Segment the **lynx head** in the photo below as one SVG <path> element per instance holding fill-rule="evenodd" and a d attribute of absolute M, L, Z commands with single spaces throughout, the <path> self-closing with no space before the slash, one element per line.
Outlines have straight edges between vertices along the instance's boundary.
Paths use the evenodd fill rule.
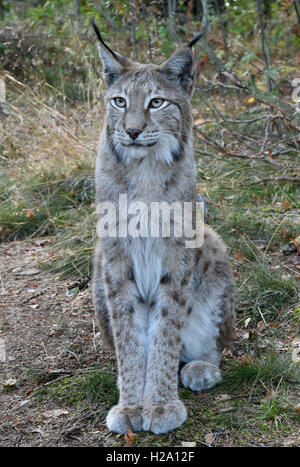
<path fill-rule="evenodd" d="M 104 78 L 107 86 L 106 97 L 107 123 L 106 130 L 109 143 L 111 149 L 119 161 L 130 162 L 134 159 L 142 159 L 146 157 L 153 157 L 165 163 L 170 164 L 181 157 L 183 152 L 183 147 L 191 130 L 192 121 L 190 100 L 193 86 L 194 65 L 191 47 L 195 42 L 195 38 L 187 47 L 179 49 L 165 62 L 161 65 L 145 64 L 136 63 L 110 49 L 104 42 L 96 25 L 92 23 L 99 41 L 98 46 L 104 69 Z"/>

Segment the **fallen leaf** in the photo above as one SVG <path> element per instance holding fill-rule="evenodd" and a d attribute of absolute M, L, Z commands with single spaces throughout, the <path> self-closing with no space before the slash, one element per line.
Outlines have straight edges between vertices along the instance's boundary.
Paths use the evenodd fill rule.
<path fill-rule="evenodd" d="M 17 381 L 15 378 L 11 378 L 9 379 L 4 382 L 4 386 L 7 387 L 12 387 L 16 385 Z"/>
<path fill-rule="evenodd" d="M 201 119 L 197 119 L 194 123 L 195 126 L 199 125 L 205 122 L 205 120 L 204 120 L 200 118 Z"/>
<path fill-rule="evenodd" d="M 68 297 L 72 297 L 77 295 L 79 291 L 79 287 L 74 287 L 76 288 L 73 288 L 69 290 L 66 291 L 66 296 Z"/>
<path fill-rule="evenodd" d="M 35 214 L 33 210 L 29 209 L 28 208 L 26 215 L 26 217 L 30 219 L 31 218 L 35 217 Z"/>
<path fill-rule="evenodd" d="M 32 269 L 25 270 L 18 272 L 14 272 L 15 275 L 20 276 L 35 275 L 40 273 L 40 270 L 32 268 Z"/>
<path fill-rule="evenodd" d="M 251 355 L 246 353 L 245 353 L 241 356 L 240 361 L 242 365 L 245 365 L 251 364 L 253 363 L 253 359 Z"/>
<path fill-rule="evenodd" d="M 5 340 L 1 338 L 0 339 L 0 362 L 4 363 L 6 360 L 6 349 Z"/>
<path fill-rule="evenodd" d="M 137 436 L 137 434 L 132 432 L 130 429 L 128 429 L 125 434 L 125 438 L 126 446 L 132 446 L 134 443 Z"/>
<path fill-rule="evenodd" d="M 235 407 L 229 406 L 228 407 L 224 407 L 219 409 L 220 412 L 223 413 L 229 412 L 235 409 L 233 408 Z"/>
<path fill-rule="evenodd" d="M 247 327 L 251 320 L 251 318 L 248 318 L 246 319 L 244 324 L 245 328 Z"/>
<path fill-rule="evenodd" d="M 257 324 L 257 329 L 260 331 L 262 331 L 266 329 L 266 326 L 263 320 L 260 320 Z"/>
<path fill-rule="evenodd" d="M 300 336 L 295 337 L 292 341 L 292 346 L 299 347 L 300 345 Z"/>
<path fill-rule="evenodd" d="M 253 97 L 251 97 L 246 101 L 250 104 L 251 104 L 255 102 L 255 97 L 251 96 Z"/>
<path fill-rule="evenodd" d="M 227 394 L 222 394 L 218 395 L 215 399 L 215 401 L 219 402 L 222 401 L 230 400 L 231 397 Z"/>
<path fill-rule="evenodd" d="M 292 241 L 295 245 L 300 247 L 300 235 L 298 236 L 294 239 Z"/>
<path fill-rule="evenodd" d="M 67 410 L 63 409 L 54 409 L 52 410 L 48 410 L 42 413 L 45 418 L 56 418 L 63 415 L 67 415 L 69 412 Z"/>
<path fill-rule="evenodd" d="M 34 429 L 30 432 L 34 433 L 38 433 L 42 435 L 44 437 L 45 437 L 45 433 L 39 428 L 35 428 L 37 429 Z"/>
<path fill-rule="evenodd" d="M 299 444 L 299 438 L 286 438 L 288 439 L 284 440 L 284 443 L 283 443 L 285 447 L 291 446 L 295 446 Z"/>
<path fill-rule="evenodd" d="M 239 261 L 243 261 L 247 260 L 247 258 L 239 252 L 237 250 L 235 253 L 235 258 Z"/>
<path fill-rule="evenodd" d="M 285 200 L 281 202 L 281 206 L 288 210 L 289 209 L 293 208 L 292 207 L 289 201 L 287 200 Z"/>
<path fill-rule="evenodd" d="M 242 339 L 244 340 L 248 340 L 250 336 L 250 334 L 248 331 L 242 334 Z"/>
<path fill-rule="evenodd" d="M 27 399 L 22 401 L 18 404 L 21 406 L 25 405 L 30 402 L 31 402 L 31 399 Z"/>
<path fill-rule="evenodd" d="M 210 433 L 206 435 L 205 436 L 205 441 L 207 444 L 212 445 L 214 442 L 215 438 L 215 434 L 214 433 Z"/>
<path fill-rule="evenodd" d="M 293 350 L 292 355 L 292 361 L 295 363 L 300 363 L 300 345 L 298 348 L 298 346 Z"/>
<path fill-rule="evenodd" d="M 233 357 L 233 355 L 232 351 L 228 348 L 227 347 L 223 350 L 222 354 L 228 356 Z"/>
<path fill-rule="evenodd" d="M 182 447 L 196 447 L 196 442 L 192 441 L 194 442 L 187 442 L 183 441 L 181 444 Z"/>
<path fill-rule="evenodd" d="M 265 402 L 270 401 L 275 395 L 276 393 L 272 388 L 267 394 L 261 401 L 261 402 Z"/>

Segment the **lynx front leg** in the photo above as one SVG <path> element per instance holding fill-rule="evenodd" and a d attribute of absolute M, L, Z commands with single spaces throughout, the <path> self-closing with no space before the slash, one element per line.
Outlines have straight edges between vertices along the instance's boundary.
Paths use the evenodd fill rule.
<path fill-rule="evenodd" d="M 142 429 L 142 400 L 145 382 L 145 377 L 146 359 L 144 346 L 139 332 L 135 324 L 134 317 L 137 305 L 135 286 L 129 269 L 124 268 L 125 260 L 121 257 L 122 263 L 114 266 L 116 267 L 105 268 L 104 272 L 104 276 L 107 298 L 110 310 L 111 321 L 118 364 L 119 378 L 118 377 L 120 395 L 118 404 L 111 409 L 107 417 L 107 426 L 113 431 L 121 433 L 125 433 L 127 429 L 132 429 L 135 431 Z"/>
<path fill-rule="evenodd" d="M 154 335 L 147 366 L 146 383 L 144 395 L 143 422 L 143 429 L 152 431 L 157 434 L 167 432 L 180 426 L 187 419 L 187 413 L 184 404 L 179 400 L 178 391 L 178 374 L 179 358 L 181 346 L 181 333 L 184 323 L 186 311 L 185 309 L 190 287 L 186 285 L 186 276 L 185 279 L 185 287 L 179 283 L 167 276 L 163 279 L 162 290 L 162 297 L 160 307 L 160 314 Z"/>

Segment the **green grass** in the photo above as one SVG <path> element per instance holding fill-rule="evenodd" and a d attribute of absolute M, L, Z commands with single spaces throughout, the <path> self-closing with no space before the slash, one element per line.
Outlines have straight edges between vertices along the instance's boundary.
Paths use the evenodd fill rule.
<path fill-rule="evenodd" d="M 238 361 L 229 364 L 227 368 L 221 384 L 225 389 L 228 388 L 231 393 L 247 391 L 251 388 L 253 389 L 255 385 L 266 388 L 267 387 L 272 387 L 280 382 L 289 382 L 296 378 L 297 372 L 297 366 L 291 362 L 290 356 L 277 354 L 275 349 L 263 353 L 262 355 L 257 354 L 253 359 L 250 356 L 250 362 L 239 363 Z"/>
<path fill-rule="evenodd" d="M 148 432 L 138 432 L 135 446 L 178 446 L 183 441 L 195 441 L 198 446 L 207 445 L 206 435 L 214 432 L 216 444 L 225 443 L 229 436 L 234 445 L 252 445 L 257 437 L 261 437 L 271 445 L 291 435 L 299 421 L 293 407 L 295 403 L 294 391 L 299 384 L 297 368 L 286 355 L 276 354 L 275 350 L 269 349 L 257 353 L 249 362 L 225 360 L 222 381 L 208 392 L 196 393 L 180 386 L 179 393 L 188 410 L 188 419 L 181 427 L 173 432 L 158 436 Z M 60 377 L 56 374 L 50 375 L 44 369 L 32 368 L 27 371 L 24 380 L 33 382 L 38 386 L 34 393 L 34 398 L 43 406 L 47 400 L 55 400 L 55 405 L 72 411 L 73 420 L 84 420 L 90 427 L 104 423 L 109 408 L 118 402 L 118 392 L 116 384 L 116 371 L 111 365 L 105 368 L 97 363 L 83 370 L 79 370 L 73 374 Z M 114 446 L 124 445 L 123 437 L 114 435 L 112 441 Z"/>
<path fill-rule="evenodd" d="M 45 370 L 34 367 L 27 369 L 23 378 L 23 382 L 33 382 L 37 387 L 32 396 L 42 405 L 46 400 L 54 400 L 58 406 L 65 407 L 72 407 L 77 413 L 76 417 L 80 418 L 82 413 L 90 412 L 90 418 L 103 422 L 110 407 L 118 402 L 118 390 L 116 384 L 116 375 L 112 367 L 103 368 L 99 365 L 94 365 L 82 372 L 78 372 L 73 375 L 68 375 L 61 377 L 57 373 L 50 374 Z"/>

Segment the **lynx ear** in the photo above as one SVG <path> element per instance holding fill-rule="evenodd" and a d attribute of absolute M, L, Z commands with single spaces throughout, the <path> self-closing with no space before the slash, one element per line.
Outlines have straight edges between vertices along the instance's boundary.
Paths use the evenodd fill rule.
<path fill-rule="evenodd" d="M 105 80 L 107 85 L 110 86 L 116 82 L 120 77 L 122 73 L 123 73 L 131 67 L 132 63 L 130 60 L 117 53 L 108 47 L 105 43 L 95 22 L 91 18 L 90 21 L 97 36 L 98 40 L 98 46 L 99 54 L 104 66 L 104 74 Z"/>
<path fill-rule="evenodd" d="M 189 47 L 185 47 L 175 52 L 167 61 L 162 64 L 160 68 L 163 73 L 167 74 L 169 79 L 175 80 L 179 82 L 183 89 L 190 95 L 192 88 L 193 84 L 194 72 L 194 65 L 193 56 L 191 51 Z"/>

